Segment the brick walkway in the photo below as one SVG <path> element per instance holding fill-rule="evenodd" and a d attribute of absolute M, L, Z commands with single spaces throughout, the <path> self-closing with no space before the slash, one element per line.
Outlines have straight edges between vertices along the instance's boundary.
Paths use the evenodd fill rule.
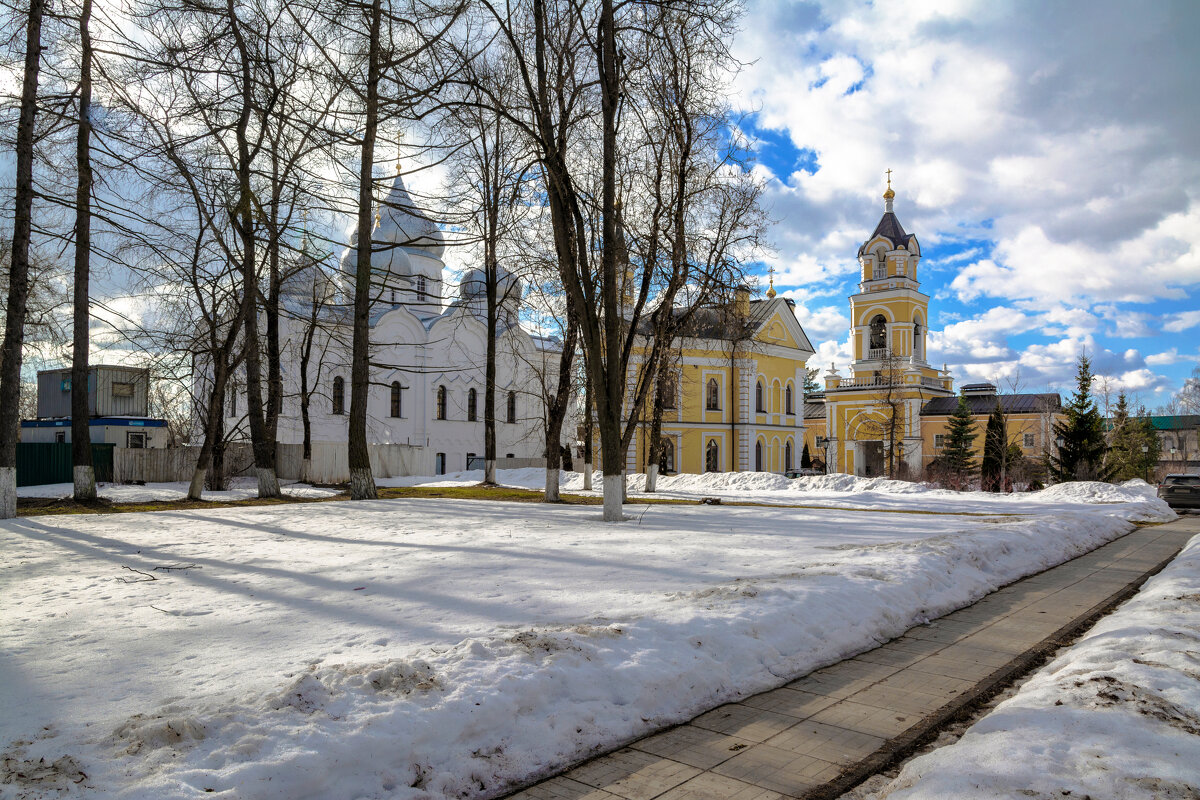
<path fill-rule="evenodd" d="M 1047 654 L 1075 636 L 1174 557 L 1185 542 L 1200 531 L 1200 518 L 1192 516 L 1164 525 L 1141 528 L 1083 556 L 1000 589 L 968 607 L 912 630 L 880 647 L 812 673 L 781 688 L 716 708 L 686 723 L 641 740 L 513 795 L 513 800 L 772 800 L 785 797 L 828 798 L 837 796 L 911 751 L 920 741 L 998 687 L 1032 668 Z"/>

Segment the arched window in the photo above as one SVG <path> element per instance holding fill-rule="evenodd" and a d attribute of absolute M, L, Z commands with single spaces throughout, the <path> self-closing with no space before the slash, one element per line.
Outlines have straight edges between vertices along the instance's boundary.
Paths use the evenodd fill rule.
<path fill-rule="evenodd" d="M 720 472 L 719 451 L 718 445 L 715 439 L 710 439 L 706 446 L 705 455 L 705 468 L 706 472 Z"/>
<path fill-rule="evenodd" d="M 333 378 L 332 395 L 332 413 L 336 415 L 341 415 L 345 413 L 345 386 L 344 379 L 340 376 Z"/>
<path fill-rule="evenodd" d="M 913 352 L 916 357 L 923 360 L 924 358 L 924 346 L 923 337 L 924 333 L 923 328 L 920 322 L 915 322 L 913 334 Z"/>
<path fill-rule="evenodd" d="M 885 349 L 887 345 L 887 325 L 885 317 L 878 313 L 870 322 L 869 339 L 869 347 L 872 351 Z"/>
<path fill-rule="evenodd" d="M 675 461 L 673 441 L 667 437 L 663 437 L 660 454 L 660 461 L 659 466 L 660 472 L 664 474 L 674 472 L 674 463 Z"/>
<path fill-rule="evenodd" d="M 790 415 L 794 414 L 792 383 L 788 383 L 785 388 L 785 413 Z"/>
<path fill-rule="evenodd" d="M 467 403 L 467 417 L 468 421 L 476 421 L 477 417 L 477 394 L 476 389 L 472 388 L 468 390 Z"/>
<path fill-rule="evenodd" d="M 886 259 L 886 250 L 881 246 L 876 252 L 876 257 L 873 278 L 878 279 L 885 278 L 887 274 Z"/>
<path fill-rule="evenodd" d="M 230 379 L 228 383 L 228 415 L 231 417 L 237 417 L 237 385 L 236 380 Z"/>
<path fill-rule="evenodd" d="M 447 391 L 445 385 L 440 385 L 437 390 L 436 399 L 436 418 L 439 420 L 447 420 Z"/>
<path fill-rule="evenodd" d="M 755 471 L 763 471 L 763 459 L 762 442 L 758 440 L 755 445 Z"/>
<path fill-rule="evenodd" d="M 402 404 L 401 395 L 402 387 L 398 381 L 393 381 L 390 388 L 391 393 L 390 398 L 390 416 L 394 418 L 401 418 Z"/>
<path fill-rule="evenodd" d="M 427 289 L 426 279 L 425 276 L 418 276 L 416 282 L 416 292 L 418 301 L 422 301 L 426 297 Z"/>
<path fill-rule="evenodd" d="M 764 388 L 761 380 L 756 382 L 755 397 L 755 410 L 760 413 L 765 411 L 764 402 Z"/>
<path fill-rule="evenodd" d="M 793 469 L 793 450 L 792 443 L 789 439 L 785 444 L 784 457 L 784 467 L 785 471 Z"/>
<path fill-rule="evenodd" d="M 515 391 L 509 391 L 507 397 L 507 414 L 506 418 L 508 423 L 515 423 L 517 420 L 517 403 Z"/>
<path fill-rule="evenodd" d="M 706 385 L 706 410 L 719 410 L 719 387 L 716 378 L 710 378 Z"/>

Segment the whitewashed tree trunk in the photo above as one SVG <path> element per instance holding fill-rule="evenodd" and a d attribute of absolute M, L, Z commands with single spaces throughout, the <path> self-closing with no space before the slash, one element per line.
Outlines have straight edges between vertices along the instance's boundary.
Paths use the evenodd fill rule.
<path fill-rule="evenodd" d="M 627 472 L 623 470 L 620 475 L 621 485 L 621 493 L 622 503 L 629 503 Z"/>
<path fill-rule="evenodd" d="M 275 470 L 271 468 L 260 467 L 255 469 L 257 476 L 259 497 L 277 497 L 281 496 L 281 492 Z"/>
<path fill-rule="evenodd" d="M 92 466 L 73 466 L 73 487 L 74 491 L 73 496 L 77 499 L 85 499 L 94 500 L 96 497 L 96 485 L 94 469 Z"/>
<path fill-rule="evenodd" d="M 198 468 L 193 471 L 193 475 L 190 482 L 187 497 L 190 500 L 201 500 L 207 472 L 205 468 Z"/>
<path fill-rule="evenodd" d="M 658 474 L 658 464 L 650 464 L 646 475 L 645 492 L 652 493 L 656 491 L 656 481 Z"/>
<path fill-rule="evenodd" d="M 311 483 L 312 467 L 312 462 L 311 458 L 304 458 L 301 463 L 299 481 L 307 483 Z"/>
<path fill-rule="evenodd" d="M 583 478 L 584 482 L 583 487 L 585 491 L 593 491 L 593 464 L 590 462 L 585 462 Z"/>
<path fill-rule="evenodd" d="M 0 519 L 8 519 L 16 516 L 17 497 L 16 490 L 16 467 L 1 467 L 0 472 Z"/>
<path fill-rule="evenodd" d="M 623 474 L 609 475 L 605 474 L 603 478 L 603 521 L 608 522 L 617 522 L 623 520 L 622 501 L 624 489 L 624 479 Z"/>
<path fill-rule="evenodd" d="M 359 499 L 375 499 L 377 495 L 372 473 L 370 469 L 352 468 L 350 472 L 351 498 Z"/>
<path fill-rule="evenodd" d="M 544 495 L 545 502 L 556 502 L 560 501 L 559 482 L 560 470 L 556 468 L 547 468 Z"/>
<path fill-rule="evenodd" d="M 484 483 L 489 484 L 496 484 L 496 459 L 487 459 L 485 462 L 485 468 Z"/>

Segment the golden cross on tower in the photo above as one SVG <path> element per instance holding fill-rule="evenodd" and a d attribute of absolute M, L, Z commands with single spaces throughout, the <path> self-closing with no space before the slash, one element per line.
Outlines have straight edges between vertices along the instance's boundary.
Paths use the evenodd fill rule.
<path fill-rule="evenodd" d="M 398 131 L 396 143 L 396 170 L 397 174 L 401 174 L 401 160 L 404 136 L 403 131 Z"/>
<path fill-rule="evenodd" d="M 767 294 L 768 299 L 774 299 L 777 293 L 776 292 L 773 285 L 773 277 L 774 269 L 773 265 L 769 265 L 769 288 L 766 294 Z"/>
<path fill-rule="evenodd" d="M 886 170 L 888 187 L 890 190 L 891 186 L 891 179 L 890 177 L 892 173 L 892 171 L 890 168 Z"/>

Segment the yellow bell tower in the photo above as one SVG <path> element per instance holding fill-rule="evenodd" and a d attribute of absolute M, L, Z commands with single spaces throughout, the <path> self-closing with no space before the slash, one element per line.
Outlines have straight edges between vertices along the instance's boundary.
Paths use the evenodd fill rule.
<path fill-rule="evenodd" d="M 927 363 L 928 297 L 919 290 L 918 270 L 921 254 L 917 237 L 906 232 L 893 210 L 894 196 L 889 169 L 883 216 L 856 254 L 860 268 L 859 292 L 849 297 L 854 358 L 850 374 L 843 378 L 834 367 L 826 376 L 826 398 L 827 462 L 831 470 L 863 475 L 896 474 L 902 465 L 917 470 L 923 462 L 919 413 L 921 406 L 931 398 L 953 394 L 950 374 Z"/>

